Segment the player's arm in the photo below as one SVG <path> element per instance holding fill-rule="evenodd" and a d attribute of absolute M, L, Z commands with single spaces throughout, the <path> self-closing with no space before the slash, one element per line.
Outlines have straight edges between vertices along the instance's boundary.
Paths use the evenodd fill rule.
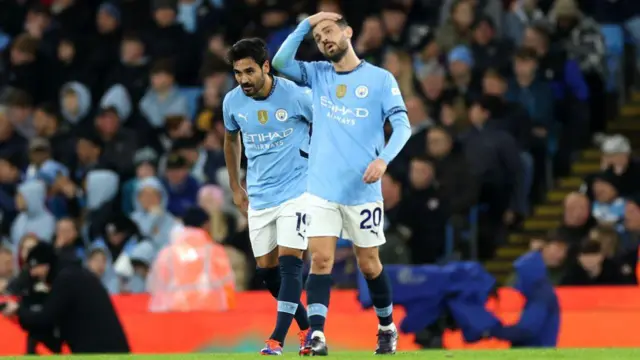
<path fill-rule="evenodd" d="M 310 89 L 304 88 L 300 88 L 298 99 L 298 103 L 300 108 L 300 112 L 302 116 L 308 123 L 312 124 L 313 111 L 312 94 Z"/>
<path fill-rule="evenodd" d="M 248 207 L 248 202 L 245 190 L 241 187 L 240 170 L 242 145 L 240 135 L 240 127 L 229 110 L 226 96 L 223 105 L 223 117 L 225 128 L 225 134 L 223 147 L 225 160 L 229 178 L 229 182 L 233 195 L 234 202 L 245 215 Z"/>
<path fill-rule="evenodd" d="M 406 108 L 398 84 L 391 74 L 387 74 L 384 85 L 382 89 L 382 103 L 383 119 L 389 120 L 393 130 L 392 134 L 387 144 L 378 157 L 388 165 L 400 152 L 411 136 L 411 129 Z"/>
<path fill-rule="evenodd" d="M 272 61 L 273 67 L 281 73 L 301 84 L 308 85 L 308 73 L 304 62 L 295 60 L 295 56 L 300 45 L 309 31 L 312 29 L 308 18 L 300 23 L 296 28 L 285 40 L 275 55 Z"/>
<path fill-rule="evenodd" d="M 272 61 L 273 67 L 281 73 L 299 83 L 306 86 L 312 86 L 313 64 L 295 60 L 295 56 L 300 45 L 306 36 L 313 27 L 321 21 L 326 20 L 337 20 L 341 18 L 340 14 L 320 12 L 302 21 L 291 34 L 287 37 L 274 57 Z"/>

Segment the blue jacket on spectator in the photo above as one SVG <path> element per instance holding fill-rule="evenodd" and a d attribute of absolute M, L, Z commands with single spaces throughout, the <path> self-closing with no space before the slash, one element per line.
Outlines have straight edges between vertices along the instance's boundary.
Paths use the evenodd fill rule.
<path fill-rule="evenodd" d="M 558 301 L 553 285 L 548 277 L 546 268 L 540 251 L 533 251 L 519 257 L 514 263 L 517 278 L 514 288 L 520 292 L 526 300 L 523 311 L 517 324 L 509 326 L 499 325 L 489 333 L 499 339 L 511 342 L 512 347 L 556 347 L 560 324 L 560 309 Z"/>
<path fill-rule="evenodd" d="M 498 325 L 499 321 L 490 313 L 485 310 L 485 304 L 495 285 L 495 280 L 479 263 L 471 262 L 456 262 L 443 266 L 428 265 L 420 266 L 390 265 L 384 267 L 389 276 L 393 290 L 393 303 L 402 306 L 406 309 L 406 316 L 400 325 L 401 331 L 415 333 L 421 331 L 435 322 L 448 311 L 453 317 L 461 330 L 466 341 L 471 342 L 480 340 L 489 329 Z M 359 294 L 358 299 L 365 308 L 372 306 L 372 301 L 364 277 L 360 274 L 358 281 Z"/>
<path fill-rule="evenodd" d="M 109 294 L 114 295 L 120 293 L 120 287 L 119 280 L 114 268 L 113 263 L 113 259 L 111 254 L 107 246 L 104 241 L 100 239 L 95 242 L 90 246 L 89 251 L 89 255 L 87 258 L 87 262 L 95 252 L 101 252 L 105 255 L 106 259 L 106 264 L 104 272 L 100 280 L 109 293 Z"/>
<path fill-rule="evenodd" d="M 36 180 L 32 180 L 22 183 L 18 188 L 18 192 L 22 197 L 27 208 L 20 212 L 13 223 L 11 229 L 11 240 L 15 247 L 18 245 L 23 236 L 29 233 L 33 233 L 37 236 L 39 240 L 50 243 L 54 234 L 56 222 L 55 217 L 45 208 L 46 194 L 46 186 L 42 181 Z"/>
<path fill-rule="evenodd" d="M 522 88 L 514 78 L 510 81 L 506 96 L 507 100 L 521 104 L 527 111 L 532 121 L 532 126 L 537 127 L 543 127 L 547 129 L 551 129 L 554 122 L 554 101 L 553 92 L 548 82 L 537 78 L 532 82 L 528 88 Z"/>
<path fill-rule="evenodd" d="M 168 196 L 168 201 L 167 208 L 171 214 L 177 217 L 182 217 L 186 211 L 188 209 L 196 205 L 198 193 L 201 184 L 192 176 L 189 174 L 182 184 L 172 186 L 164 177 L 162 181 Z"/>
<path fill-rule="evenodd" d="M 141 235 L 150 238 L 158 249 L 169 243 L 171 231 L 176 223 L 175 218 L 167 211 L 168 199 L 167 193 L 161 181 L 154 177 L 149 177 L 138 182 L 136 191 L 135 210 L 131 215 L 131 219 L 137 224 Z M 138 200 L 138 193 L 145 188 L 151 188 L 159 192 L 162 198 L 161 211 L 157 212 L 145 211 L 140 204 Z"/>
<path fill-rule="evenodd" d="M 150 125 L 155 129 L 164 127 L 166 116 L 183 116 L 187 117 L 189 115 L 187 103 L 185 97 L 181 95 L 177 86 L 170 90 L 170 91 L 167 97 L 161 100 L 156 92 L 150 88 L 140 101 L 139 106 L 140 112 L 147 120 Z"/>
<path fill-rule="evenodd" d="M 117 197 L 119 190 L 119 178 L 118 174 L 110 170 L 93 170 L 87 173 L 86 182 L 86 194 L 85 203 L 87 214 L 85 218 L 85 226 L 82 232 L 85 239 L 91 241 L 97 238 L 98 235 L 102 233 L 103 229 L 115 210 L 114 205 L 117 201 Z"/>

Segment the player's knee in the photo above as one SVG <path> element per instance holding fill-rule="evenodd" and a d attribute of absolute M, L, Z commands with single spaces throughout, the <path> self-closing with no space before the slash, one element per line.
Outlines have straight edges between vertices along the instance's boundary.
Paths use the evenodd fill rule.
<path fill-rule="evenodd" d="M 358 266 L 365 278 L 370 279 L 376 278 L 380 274 L 382 270 L 382 266 L 377 252 L 362 252 L 357 258 Z"/>
<path fill-rule="evenodd" d="M 330 273 L 333 265 L 334 259 L 334 255 L 330 252 L 317 251 L 312 253 L 311 258 L 312 262 L 311 266 L 312 273 L 317 274 L 323 274 Z"/>
<path fill-rule="evenodd" d="M 302 250 L 291 248 L 280 246 L 278 251 L 280 257 L 285 256 L 294 256 L 298 258 L 302 258 L 303 252 Z"/>
<path fill-rule="evenodd" d="M 278 265 L 278 249 L 274 249 L 274 250 L 267 254 L 256 258 L 256 265 L 260 268 L 265 268 L 263 269 L 277 267 Z"/>

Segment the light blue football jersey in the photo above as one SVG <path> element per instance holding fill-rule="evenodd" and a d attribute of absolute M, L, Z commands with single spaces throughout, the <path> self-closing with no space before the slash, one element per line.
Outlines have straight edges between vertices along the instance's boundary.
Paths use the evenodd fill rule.
<path fill-rule="evenodd" d="M 369 164 L 377 158 L 381 158 L 388 164 L 399 153 L 411 134 L 405 105 L 395 78 L 387 71 L 363 61 L 354 70 L 344 73 L 336 72 L 332 64 L 326 61 L 316 62 L 303 62 L 293 60 L 299 44 L 311 28 L 306 19 L 298 27 L 287 39 L 273 59 L 273 66 L 284 74 L 312 89 L 314 110 L 313 115 L 313 133 L 310 150 L 308 181 L 308 192 L 329 201 L 345 205 L 359 205 L 382 200 L 381 182 L 366 184 L 362 179 Z M 390 119 L 394 132 L 389 142 L 385 147 L 384 130 L 384 121 Z"/>
<path fill-rule="evenodd" d="M 228 92 L 223 101 L 223 114 L 225 129 L 230 132 L 241 131 L 245 154 L 248 160 L 247 177 L 247 190 L 251 209 L 258 210 L 273 207 L 301 195 L 306 191 L 310 129 L 312 114 L 311 90 L 300 87 L 286 79 L 274 76 L 272 90 L 265 99 L 256 99 L 246 96 L 239 86 Z"/>

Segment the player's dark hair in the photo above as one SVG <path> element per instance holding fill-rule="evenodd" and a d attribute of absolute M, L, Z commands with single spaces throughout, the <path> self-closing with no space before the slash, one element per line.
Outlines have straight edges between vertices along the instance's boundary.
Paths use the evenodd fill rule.
<path fill-rule="evenodd" d="M 249 58 L 253 59 L 261 67 L 268 59 L 268 52 L 266 43 L 261 38 L 246 38 L 248 39 L 243 39 L 235 43 L 227 53 L 227 62 L 232 65 L 235 62 L 242 59 Z"/>
<path fill-rule="evenodd" d="M 345 18 L 343 17 L 336 21 L 336 23 L 339 27 L 343 29 L 349 26 L 349 25 Z"/>

